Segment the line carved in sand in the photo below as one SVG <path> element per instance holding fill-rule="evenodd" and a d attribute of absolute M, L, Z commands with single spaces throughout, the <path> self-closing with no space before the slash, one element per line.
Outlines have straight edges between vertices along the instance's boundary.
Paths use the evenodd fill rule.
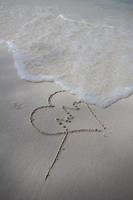
<path fill-rule="evenodd" d="M 58 124 L 60 126 L 65 130 L 63 131 L 52 133 L 45 132 L 45 131 L 36 126 L 34 116 L 37 111 L 44 109 L 55 108 L 56 106 L 52 104 L 52 99 L 56 94 L 60 94 L 66 92 L 65 90 L 61 90 L 63 91 L 58 91 L 50 95 L 48 99 L 48 106 L 40 106 L 34 109 L 31 114 L 30 117 L 30 121 L 33 127 L 40 133 L 44 135 L 54 136 L 64 135 L 63 139 L 53 160 L 45 176 L 45 181 L 47 181 L 48 177 L 49 177 L 56 162 L 63 148 L 69 134 L 70 133 L 79 133 L 83 132 L 96 133 L 100 133 L 105 132 L 103 131 L 107 129 L 105 126 L 97 116 L 91 107 L 86 103 L 82 101 L 74 101 L 72 107 L 70 107 L 63 105 L 62 108 L 67 117 L 63 118 L 56 118 L 56 121 Z M 71 111 L 80 111 L 80 105 L 83 104 L 87 105 L 87 107 L 89 111 L 91 114 L 99 124 L 101 128 L 101 129 L 97 128 L 93 128 L 83 129 L 85 128 L 79 129 L 69 130 L 68 125 L 73 122 L 74 118 L 76 118 L 72 115 Z"/>

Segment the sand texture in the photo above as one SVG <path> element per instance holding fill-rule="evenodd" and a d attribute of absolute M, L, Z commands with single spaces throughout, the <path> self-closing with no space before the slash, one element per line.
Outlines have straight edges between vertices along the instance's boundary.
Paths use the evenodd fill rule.
<path fill-rule="evenodd" d="M 7 51 L 7 47 L 4 44 L 0 46 L 0 199 L 5 200 L 70 200 L 89 200 L 102 200 L 106 199 L 111 200 L 133 200 L 133 192 L 132 188 L 133 182 L 133 158 L 132 154 L 133 150 L 133 125 L 132 121 L 133 111 L 133 97 L 123 100 L 106 109 L 101 109 L 91 105 L 88 106 L 84 103 L 79 101 L 75 96 L 65 92 L 54 93 L 62 89 L 51 83 L 40 83 L 36 84 L 20 80 L 16 73 L 14 66 L 13 58 L 11 53 Z M 60 147 L 61 151 L 57 157 L 56 161 L 49 174 L 48 171 L 58 153 Z M 49 175 L 46 182 L 47 173 Z"/>

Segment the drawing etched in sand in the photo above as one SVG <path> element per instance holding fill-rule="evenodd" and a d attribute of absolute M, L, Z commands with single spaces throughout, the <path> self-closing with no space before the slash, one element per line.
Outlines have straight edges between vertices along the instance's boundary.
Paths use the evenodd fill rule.
<path fill-rule="evenodd" d="M 82 101 L 77 100 L 75 95 L 70 94 L 63 90 L 64 91 L 59 91 L 52 94 L 50 96 L 48 99 L 48 105 L 44 106 L 40 106 L 34 109 L 31 114 L 30 117 L 30 121 L 33 127 L 40 133 L 46 135 L 52 136 L 63 135 L 64 133 L 64 137 L 53 161 L 49 168 L 45 178 L 46 181 L 50 175 L 50 173 L 56 162 L 67 138 L 69 134 L 75 133 L 85 133 L 89 132 L 90 134 L 95 133 L 100 134 L 105 136 L 105 130 L 107 129 L 104 124 L 99 119 L 91 107 L 91 106 L 86 103 Z"/>

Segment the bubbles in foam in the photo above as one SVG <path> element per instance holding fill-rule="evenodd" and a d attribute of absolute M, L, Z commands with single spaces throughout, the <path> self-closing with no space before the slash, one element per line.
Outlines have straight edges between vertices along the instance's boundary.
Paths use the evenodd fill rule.
<path fill-rule="evenodd" d="M 59 84 L 64 88 L 76 94 L 83 99 L 88 102 L 104 107 L 108 106 L 120 99 L 128 96 L 133 93 L 133 80 L 132 76 L 133 72 L 133 49 L 132 40 L 133 36 L 132 31 L 105 25 L 97 24 L 90 24 L 84 21 L 79 21 L 68 19 L 62 15 L 55 16 L 48 13 L 42 12 L 42 13 L 33 17 L 33 16 L 21 25 L 21 29 L 16 32 L 12 37 L 12 41 L 6 43 L 13 54 L 17 70 L 20 77 L 26 80 L 35 82 L 46 81 L 54 81 Z"/>

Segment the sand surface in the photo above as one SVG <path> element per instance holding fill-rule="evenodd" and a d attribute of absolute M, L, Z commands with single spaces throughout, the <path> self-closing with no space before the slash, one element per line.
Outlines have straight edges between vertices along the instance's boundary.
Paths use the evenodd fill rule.
<path fill-rule="evenodd" d="M 4 45 L 0 45 L 0 199 L 3 200 L 64 200 L 89 200 L 102 200 L 106 199 L 111 200 L 133 200 L 133 154 L 133 125 L 132 121 L 133 111 L 133 97 L 120 101 L 106 109 L 101 109 L 90 105 L 91 110 L 88 109 L 85 104 L 78 105 L 80 110 L 70 109 L 70 113 L 74 116 L 71 123 L 66 123 L 65 129 L 57 123 L 56 119 L 61 118 L 66 119 L 67 114 L 62 110 L 62 106 L 73 108 L 73 102 L 78 100 L 76 97 L 65 92 L 54 95 L 48 103 L 48 97 L 55 92 L 62 89 L 52 83 L 40 83 L 36 84 L 20 80 L 16 73 L 14 66 L 13 58 L 11 54 Z M 32 125 L 30 121 L 30 116 L 33 110 L 42 105 L 42 109 L 36 111 L 33 117 L 35 126 L 43 132 L 56 133 L 61 132 L 62 134 L 67 127 L 69 131 L 83 129 L 96 129 L 102 131 L 92 131 L 69 133 L 60 155 L 46 182 L 45 177 L 50 166 L 62 142 L 64 135 L 55 136 L 42 134 L 36 129 Z M 55 106 L 46 108 L 43 106 Z"/>

